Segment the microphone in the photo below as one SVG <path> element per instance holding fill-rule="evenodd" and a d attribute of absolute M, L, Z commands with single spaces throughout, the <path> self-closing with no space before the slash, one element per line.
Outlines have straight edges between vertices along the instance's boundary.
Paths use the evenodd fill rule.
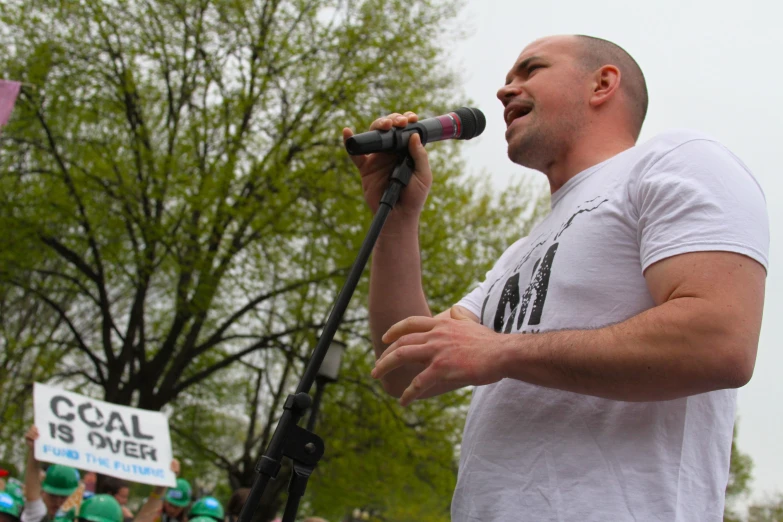
<path fill-rule="evenodd" d="M 345 144 L 348 153 L 352 155 L 360 155 L 378 152 L 407 152 L 409 139 L 413 133 L 418 133 L 421 138 L 421 142 L 423 146 L 429 142 L 450 139 L 460 139 L 469 140 L 479 135 L 484 131 L 486 124 L 486 119 L 481 111 L 474 108 L 462 107 L 454 112 L 413 123 L 401 128 L 393 128 L 387 131 L 374 130 L 355 135 L 348 139 Z"/>

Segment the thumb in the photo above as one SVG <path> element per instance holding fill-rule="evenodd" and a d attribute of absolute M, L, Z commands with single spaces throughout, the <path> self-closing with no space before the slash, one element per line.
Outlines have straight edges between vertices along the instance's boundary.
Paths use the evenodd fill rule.
<path fill-rule="evenodd" d="M 472 321 L 472 318 L 463 311 L 462 307 L 458 306 L 452 306 L 450 310 L 450 315 L 452 319 L 459 320 L 465 320 Z"/>
<path fill-rule="evenodd" d="M 421 142 L 421 138 L 418 133 L 414 133 L 410 138 L 409 143 L 409 152 L 416 165 L 416 170 L 420 172 L 430 170 L 427 153 Z"/>

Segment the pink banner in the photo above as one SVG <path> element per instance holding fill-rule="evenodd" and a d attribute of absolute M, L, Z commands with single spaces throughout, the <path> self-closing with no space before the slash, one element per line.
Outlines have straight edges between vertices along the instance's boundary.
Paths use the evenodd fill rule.
<path fill-rule="evenodd" d="M 0 127 L 6 124 L 9 119 L 21 86 L 20 82 L 5 80 L 0 80 Z"/>

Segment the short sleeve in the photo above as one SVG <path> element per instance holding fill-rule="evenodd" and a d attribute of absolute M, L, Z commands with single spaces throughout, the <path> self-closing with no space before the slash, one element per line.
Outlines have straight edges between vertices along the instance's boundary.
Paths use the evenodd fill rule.
<path fill-rule="evenodd" d="M 657 261 L 680 254 L 699 251 L 728 251 L 746 255 L 768 268 L 769 226 L 765 199 L 762 189 L 745 165 L 728 150 L 717 142 L 705 139 L 696 139 L 687 142 L 666 153 L 640 176 L 636 193 L 636 206 L 638 214 L 638 234 L 642 271 Z"/>
<path fill-rule="evenodd" d="M 481 319 L 481 311 L 484 299 L 487 294 L 487 289 L 485 288 L 490 277 L 491 271 L 486 274 L 484 281 L 477 286 L 456 304 L 465 308 Z"/>

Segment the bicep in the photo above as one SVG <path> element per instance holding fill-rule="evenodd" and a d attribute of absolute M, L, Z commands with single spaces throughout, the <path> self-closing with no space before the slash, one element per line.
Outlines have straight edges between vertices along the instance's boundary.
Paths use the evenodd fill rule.
<path fill-rule="evenodd" d="M 694 298 L 702 300 L 715 315 L 715 320 L 725 322 L 721 326 L 743 330 L 758 336 L 763 306 L 766 271 L 760 263 L 742 254 L 719 251 L 704 251 L 687 253 L 666 258 L 649 266 L 644 274 L 649 291 L 656 305 L 661 305 L 672 300 L 686 298 Z"/>

